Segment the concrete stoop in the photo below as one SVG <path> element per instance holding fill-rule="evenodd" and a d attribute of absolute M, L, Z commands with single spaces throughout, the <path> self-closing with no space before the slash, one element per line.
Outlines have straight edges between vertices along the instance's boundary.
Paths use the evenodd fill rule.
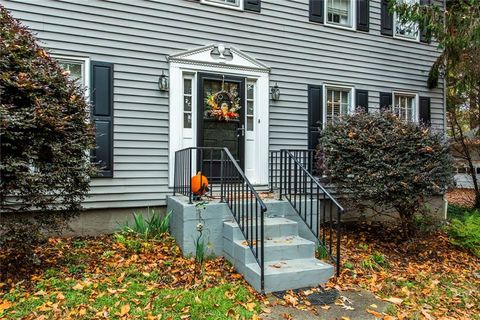
<path fill-rule="evenodd" d="M 264 242 L 265 268 L 264 292 L 270 292 L 301 288 L 323 284 L 333 275 L 334 267 L 315 258 L 316 243 L 299 236 L 299 229 L 298 222 L 282 217 L 267 217 L 264 222 L 265 244 Z M 223 226 L 223 247 L 224 255 L 244 277 L 258 292 L 261 288 L 260 273 L 260 268 L 239 227 L 235 221 L 224 221 Z"/>

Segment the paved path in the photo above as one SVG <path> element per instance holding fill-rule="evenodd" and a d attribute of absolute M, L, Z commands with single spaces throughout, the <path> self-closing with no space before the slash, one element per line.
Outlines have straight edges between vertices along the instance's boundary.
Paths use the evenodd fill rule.
<path fill-rule="evenodd" d="M 293 307 L 288 307 L 279 305 L 275 305 L 270 308 L 271 312 L 262 314 L 260 317 L 265 320 L 279 319 L 310 320 L 317 319 L 334 320 L 338 319 L 363 320 L 370 320 L 379 319 L 365 310 L 370 309 L 381 313 L 386 311 L 386 310 L 390 303 L 376 299 L 374 295 L 367 291 L 344 291 L 340 293 L 340 297 L 345 297 L 349 300 L 344 299 L 346 305 L 353 308 L 353 310 L 348 310 L 344 307 L 339 305 L 331 304 L 328 310 L 323 309 L 319 306 L 315 306 L 318 315 L 311 311 L 303 310 L 299 310 Z M 271 299 L 274 301 L 275 297 Z"/>

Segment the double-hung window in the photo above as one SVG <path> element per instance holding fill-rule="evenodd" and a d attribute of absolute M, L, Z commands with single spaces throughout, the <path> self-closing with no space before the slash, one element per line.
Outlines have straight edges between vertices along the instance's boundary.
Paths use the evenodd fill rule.
<path fill-rule="evenodd" d="M 394 24 L 395 24 L 394 28 L 395 34 L 394 32 L 395 37 L 398 37 L 406 39 L 418 41 L 420 36 L 419 27 L 418 23 L 410 21 L 402 22 L 400 18 L 396 12 L 394 14 Z M 420 2 L 417 0 L 398 0 L 402 3 L 406 3 L 410 5 Z"/>
<path fill-rule="evenodd" d="M 326 24 L 345 27 L 348 28 L 353 28 L 354 6 L 354 0 L 326 0 Z"/>
<path fill-rule="evenodd" d="M 352 94 L 353 88 L 341 87 L 326 86 L 325 91 L 325 111 L 324 122 L 328 124 L 335 122 L 343 116 L 349 113 L 352 109 Z"/>
<path fill-rule="evenodd" d="M 186 75 L 185 73 L 183 80 L 183 108 L 184 128 L 188 129 L 192 128 L 192 115 L 193 93 L 193 76 L 191 75 Z"/>
<path fill-rule="evenodd" d="M 399 93 L 394 93 L 393 96 L 394 100 L 393 107 L 393 113 L 397 115 L 401 120 L 408 121 L 417 121 L 417 109 L 416 96 L 415 94 Z"/>

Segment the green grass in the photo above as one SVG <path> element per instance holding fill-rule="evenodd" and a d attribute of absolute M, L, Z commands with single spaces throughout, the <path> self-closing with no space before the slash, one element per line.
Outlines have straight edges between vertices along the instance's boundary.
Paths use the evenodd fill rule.
<path fill-rule="evenodd" d="M 0 318 L 13 319 L 23 318 L 35 312 L 51 317 L 55 315 L 54 309 L 48 310 L 54 304 L 58 302 L 57 298 L 59 291 L 66 298 L 59 303 L 60 316 L 65 316 L 70 312 L 79 313 L 78 319 L 90 319 L 100 312 L 108 312 L 108 318 L 119 318 L 121 307 L 128 304 L 130 308 L 129 315 L 134 318 L 144 318 L 150 314 L 156 315 L 162 314 L 164 318 L 181 319 L 182 316 L 188 315 L 193 319 L 225 319 L 230 317 L 226 315 L 238 315 L 242 318 L 251 318 L 255 311 L 259 311 L 259 305 L 247 307 L 247 303 L 253 301 L 253 297 L 243 285 L 226 284 L 206 289 L 199 288 L 191 290 L 177 289 L 155 288 L 152 281 L 159 276 L 151 274 L 144 276 L 140 273 L 131 272 L 121 283 L 112 278 L 110 282 L 99 283 L 79 282 L 85 284 L 82 289 L 73 289 L 78 280 L 70 279 L 51 278 L 40 281 L 34 289 L 41 294 L 25 296 L 25 292 L 17 289 L 5 294 L 2 299 L 13 302 L 14 306 L 0 314 Z M 80 309 L 84 309 L 85 314 L 81 314 Z M 42 311 L 42 306 L 48 309 Z"/>

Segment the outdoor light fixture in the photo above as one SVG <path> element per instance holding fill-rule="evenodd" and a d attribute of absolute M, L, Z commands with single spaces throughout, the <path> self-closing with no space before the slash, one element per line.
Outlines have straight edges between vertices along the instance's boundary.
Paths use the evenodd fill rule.
<path fill-rule="evenodd" d="M 162 71 L 162 75 L 159 77 L 158 84 L 160 91 L 167 91 L 169 90 L 169 86 L 168 77 L 165 75 L 163 69 Z"/>
<path fill-rule="evenodd" d="M 272 100 L 276 101 L 280 99 L 280 90 L 277 83 L 275 83 L 275 84 L 271 89 L 271 96 Z"/>

